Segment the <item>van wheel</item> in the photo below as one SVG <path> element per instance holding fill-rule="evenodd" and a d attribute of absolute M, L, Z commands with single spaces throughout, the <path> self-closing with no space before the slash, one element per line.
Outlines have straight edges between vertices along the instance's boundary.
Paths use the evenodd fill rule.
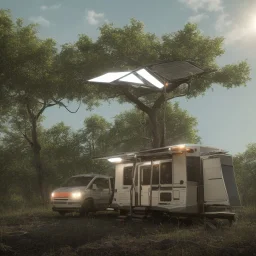
<path fill-rule="evenodd" d="M 59 213 L 61 216 L 65 216 L 66 212 L 62 211 L 59 211 Z"/>
<path fill-rule="evenodd" d="M 89 199 L 85 200 L 79 212 L 80 217 L 88 216 L 89 212 L 93 211 L 93 200 L 90 199 L 88 200 Z"/>

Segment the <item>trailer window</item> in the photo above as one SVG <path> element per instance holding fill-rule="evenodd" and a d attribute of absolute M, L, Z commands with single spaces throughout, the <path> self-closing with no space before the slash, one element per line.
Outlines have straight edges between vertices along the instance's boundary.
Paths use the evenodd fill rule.
<path fill-rule="evenodd" d="M 113 190 L 114 190 L 115 184 L 114 178 L 110 178 L 111 188 Z"/>
<path fill-rule="evenodd" d="M 153 170 L 152 183 L 154 185 L 159 185 L 159 165 L 155 165 Z"/>
<path fill-rule="evenodd" d="M 150 185 L 151 169 L 151 165 L 147 166 L 145 166 L 141 167 L 141 172 L 140 170 L 141 176 L 141 184 L 144 185 Z M 159 183 L 159 167 L 158 165 L 154 165 L 153 168 L 152 181 L 152 185 L 158 185 Z"/>
<path fill-rule="evenodd" d="M 200 166 L 200 157 L 187 157 L 186 161 L 187 163 L 187 181 L 199 182 Z"/>
<path fill-rule="evenodd" d="M 132 185 L 132 173 L 133 167 L 131 166 L 129 167 L 124 167 L 123 172 L 123 185 Z"/>
<path fill-rule="evenodd" d="M 160 178 L 161 184 L 172 184 L 172 162 L 167 162 L 165 163 L 161 163 L 160 172 Z"/>

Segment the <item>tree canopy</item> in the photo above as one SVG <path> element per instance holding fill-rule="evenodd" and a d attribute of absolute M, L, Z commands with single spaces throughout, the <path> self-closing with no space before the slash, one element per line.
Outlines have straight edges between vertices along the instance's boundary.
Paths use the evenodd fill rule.
<path fill-rule="evenodd" d="M 131 23 L 119 29 L 112 24 L 106 24 L 100 27 L 100 36 L 94 43 L 94 48 L 99 56 L 97 60 L 104 60 L 94 72 L 97 76 L 109 71 L 119 71 L 133 69 L 146 64 L 167 60 L 190 60 L 205 69 L 215 69 L 218 71 L 207 74 L 199 78 L 191 80 L 189 90 L 184 93 L 177 85 L 174 90 L 168 91 L 167 100 L 182 96 L 191 97 L 195 97 L 202 94 L 214 84 L 219 84 L 227 89 L 239 86 L 245 86 L 250 79 L 250 68 L 245 60 L 235 64 L 229 64 L 223 67 L 217 66 L 217 59 L 225 53 L 223 41 L 224 37 L 210 37 L 205 35 L 198 29 L 197 25 L 189 23 L 185 25 L 183 29 L 173 33 L 166 34 L 159 38 L 154 34 L 145 32 L 143 23 L 131 18 Z M 109 86 L 95 85 L 99 91 L 99 96 L 103 99 L 116 99 L 120 102 L 128 102 L 133 104 L 148 115 L 153 139 L 152 147 L 157 147 L 161 145 L 163 133 L 159 127 L 159 122 L 158 113 L 161 109 L 165 101 L 163 93 L 148 94 L 148 92 L 129 88 L 122 86 Z M 78 54 L 82 55 L 92 48 L 92 43 L 85 40 L 85 36 L 81 36 L 75 46 Z M 79 72 L 87 72 L 82 70 Z"/>

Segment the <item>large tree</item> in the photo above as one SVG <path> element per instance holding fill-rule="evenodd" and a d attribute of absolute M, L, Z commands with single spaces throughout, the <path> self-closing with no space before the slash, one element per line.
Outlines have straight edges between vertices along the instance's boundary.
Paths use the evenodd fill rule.
<path fill-rule="evenodd" d="M 219 84 L 226 88 L 230 88 L 245 85 L 250 78 L 250 69 L 246 61 L 235 64 L 230 64 L 220 68 L 217 64 L 216 59 L 224 54 L 224 37 L 210 37 L 205 35 L 198 29 L 197 25 L 188 23 L 183 29 L 174 33 L 166 34 L 159 38 L 154 34 L 145 32 L 143 23 L 132 19 L 130 24 L 118 29 L 112 24 L 106 24 L 100 27 L 100 36 L 94 44 L 94 49 L 100 57 L 96 58 L 101 62 L 101 71 L 97 68 L 94 73 L 98 75 L 108 71 L 118 71 L 132 69 L 150 63 L 166 60 L 190 60 L 205 69 L 216 69 L 217 72 L 207 74 L 197 79 L 193 79 L 190 83 L 190 90 L 185 92 L 178 87 L 169 91 L 166 98 L 170 100 L 178 96 L 195 97 L 202 94 L 214 84 Z M 165 102 L 165 98 L 163 93 L 148 94 L 139 90 L 119 86 L 94 85 L 97 87 L 102 98 L 116 99 L 120 102 L 128 102 L 133 104 L 148 116 L 153 140 L 152 147 L 159 147 L 163 142 L 164 132 L 160 128 L 161 124 L 159 114 Z M 85 53 L 88 49 L 88 42 L 81 36 L 76 45 L 80 54 Z"/>
<path fill-rule="evenodd" d="M 33 155 L 34 164 L 36 169 L 42 200 L 45 201 L 46 195 L 45 173 L 41 157 L 41 147 L 38 135 L 38 127 L 40 119 L 46 109 L 57 105 L 63 107 L 70 111 L 65 104 L 64 99 L 72 100 L 81 98 L 83 92 L 84 99 L 92 104 L 94 97 L 92 92 L 92 97 L 89 86 L 83 88 L 83 79 L 72 71 L 73 76 L 69 75 L 73 67 L 73 62 L 81 66 L 79 60 L 79 55 L 73 56 L 71 51 L 69 45 L 64 45 L 59 53 L 57 50 L 56 43 L 51 39 L 47 39 L 43 40 L 39 38 L 35 24 L 24 26 L 20 18 L 14 23 L 9 12 L 4 10 L 0 10 L 0 90 L 0 106 L 2 115 L 7 114 L 11 111 L 10 115 L 12 120 L 6 120 L 17 125 L 20 131 L 31 147 Z M 82 61 L 85 67 L 86 61 Z M 89 63 L 91 58 L 88 58 Z"/>

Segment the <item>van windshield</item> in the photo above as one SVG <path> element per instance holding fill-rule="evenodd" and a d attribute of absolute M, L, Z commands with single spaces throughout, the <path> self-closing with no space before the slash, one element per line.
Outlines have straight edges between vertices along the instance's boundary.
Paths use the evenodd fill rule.
<path fill-rule="evenodd" d="M 92 179 L 94 177 L 86 177 L 83 176 L 79 177 L 72 177 L 65 182 L 62 186 L 65 187 L 72 187 L 87 186 Z"/>

